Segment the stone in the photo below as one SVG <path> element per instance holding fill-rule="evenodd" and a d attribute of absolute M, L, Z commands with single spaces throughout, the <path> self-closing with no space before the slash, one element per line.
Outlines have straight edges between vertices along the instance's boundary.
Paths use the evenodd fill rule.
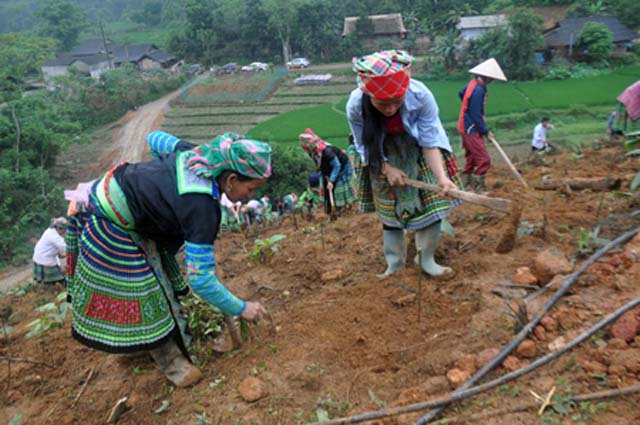
<path fill-rule="evenodd" d="M 574 309 L 568 308 L 560 308 L 554 313 L 554 317 L 562 330 L 570 330 L 583 322 L 578 315 Z"/>
<path fill-rule="evenodd" d="M 326 272 L 322 274 L 320 278 L 322 282 L 329 282 L 333 281 L 338 280 L 343 277 L 343 272 L 340 268 L 335 270 L 331 270 Z"/>
<path fill-rule="evenodd" d="M 468 372 L 461 370 L 457 368 L 453 368 L 447 372 L 446 376 L 452 388 L 455 389 L 462 384 L 468 380 L 472 376 Z"/>
<path fill-rule="evenodd" d="M 412 293 L 403 296 L 392 301 L 393 304 L 399 307 L 402 307 L 413 303 L 417 297 L 416 293 Z"/>
<path fill-rule="evenodd" d="M 558 290 L 564 283 L 567 277 L 568 276 L 563 274 L 559 274 L 555 276 L 554 275 L 549 284 L 549 291 L 553 291 L 554 292 Z M 573 290 L 570 286 L 566 293 L 569 294 L 573 293 Z"/>
<path fill-rule="evenodd" d="M 607 366 L 603 364 L 596 361 L 587 360 L 582 364 L 582 368 L 586 371 L 591 373 L 602 374 L 607 372 Z"/>
<path fill-rule="evenodd" d="M 462 370 L 467 372 L 472 376 L 476 371 L 476 356 L 472 354 L 464 354 L 455 361 L 454 365 L 455 367 Z"/>
<path fill-rule="evenodd" d="M 516 272 L 513 278 L 513 283 L 520 285 L 526 285 L 530 286 L 532 285 L 536 285 L 538 281 L 537 277 L 532 273 L 529 267 L 519 267 Z"/>
<path fill-rule="evenodd" d="M 266 388 L 266 384 L 261 380 L 255 377 L 249 377 L 245 378 L 238 386 L 238 391 L 240 395 L 245 401 L 249 402 L 253 402 L 258 400 L 264 397 L 268 394 Z"/>
<path fill-rule="evenodd" d="M 488 348 L 477 354 L 476 360 L 476 368 L 479 369 L 483 367 L 499 354 L 500 350 L 496 348 Z"/>
<path fill-rule="evenodd" d="M 629 348 L 625 340 L 618 338 L 613 338 L 608 342 L 607 347 L 611 349 L 618 350 L 625 349 Z"/>
<path fill-rule="evenodd" d="M 535 357 L 537 351 L 534 341 L 528 339 L 524 339 L 518 346 L 516 352 L 520 356 L 526 358 L 531 358 Z"/>
<path fill-rule="evenodd" d="M 421 385 L 421 389 L 428 395 L 433 395 L 448 392 L 450 388 L 449 381 L 443 376 L 437 375 L 429 378 Z"/>
<path fill-rule="evenodd" d="M 610 357 L 611 365 L 620 365 L 624 366 L 627 371 L 634 374 L 640 373 L 640 350 L 634 350 L 620 350 L 612 352 Z"/>
<path fill-rule="evenodd" d="M 536 339 L 542 342 L 546 341 L 547 336 L 546 335 L 546 331 L 544 327 L 540 325 L 539 325 L 534 328 L 533 333 Z"/>
<path fill-rule="evenodd" d="M 631 342 L 640 332 L 640 323 L 634 311 L 629 311 L 619 318 L 611 327 L 608 332 L 610 336 L 624 340 L 627 342 Z"/>
<path fill-rule="evenodd" d="M 513 356 L 510 355 L 505 358 L 502 364 L 502 367 L 509 372 L 511 372 L 519 369 L 523 366 L 522 365 L 520 361 L 517 357 Z"/>
<path fill-rule="evenodd" d="M 564 337 L 560 336 L 548 345 L 549 350 L 553 352 L 558 351 L 564 347 L 567 343 Z"/>
<path fill-rule="evenodd" d="M 538 254 L 534 260 L 534 265 L 533 269 L 536 276 L 543 285 L 551 281 L 554 276 L 560 274 L 568 274 L 573 270 L 573 266 L 561 252 L 554 248 L 549 248 Z"/>
<path fill-rule="evenodd" d="M 540 323 L 544 328 L 547 332 L 556 332 L 558 328 L 558 324 L 556 320 L 549 316 L 546 316 L 541 319 Z"/>

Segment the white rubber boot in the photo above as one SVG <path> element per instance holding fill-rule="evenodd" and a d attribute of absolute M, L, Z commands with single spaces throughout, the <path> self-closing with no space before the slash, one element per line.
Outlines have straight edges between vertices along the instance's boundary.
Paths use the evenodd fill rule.
<path fill-rule="evenodd" d="M 455 274 L 451 268 L 438 265 L 435 260 L 434 255 L 440 239 L 441 229 L 441 222 L 438 222 L 426 228 L 416 231 L 415 234 L 416 249 L 422 252 L 422 263 L 419 265 L 419 255 L 416 255 L 415 260 L 416 265 L 418 265 L 430 276 L 438 278 L 450 278 Z"/>
<path fill-rule="evenodd" d="M 404 230 L 383 230 L 383 249 L 385 260 L 387 264 L 387 270 L 382 274 L 377 275 L 378 278 L 383 278 L 387 277 L 395 272 L 404 268 L 406 263 L 406 251 L 407 249 Z"/>

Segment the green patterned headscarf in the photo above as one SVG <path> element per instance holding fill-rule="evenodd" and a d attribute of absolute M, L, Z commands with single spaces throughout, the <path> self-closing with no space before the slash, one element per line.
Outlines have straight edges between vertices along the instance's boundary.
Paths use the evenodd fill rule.
<path fill-rule="evenodd" d="M 265 143 L 251 139 L 247 139 L 237 134 L 229 132 L 215 138 L 212 142 L 202 145 L 185 153 L 186 167 L 200 177 L 214 180 L 224 171 L 232 171 L 254 179 L 261 179 L 268 178 L 271 174 L 271 147 Z"/>

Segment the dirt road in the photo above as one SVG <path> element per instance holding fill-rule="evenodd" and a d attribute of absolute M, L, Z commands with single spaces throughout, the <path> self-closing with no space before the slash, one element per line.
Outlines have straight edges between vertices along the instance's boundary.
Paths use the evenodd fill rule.
<path fill-rule="evenodd" d="M 97 162 L 90 161 L 88 167 L 94 170 L 82 174 L 94 176 L 123 161 L 136 162 L 143 160 L 146 150 L 146 135 L 152 131 L 159 129 L 164 118 L 163 113 L 168 107 L 169 102 L 180 95 L 180 90 L 176 90 L 158 100 L 140 107 L 135 111 L 131 111 L 122 118 L 123 126 L 113 129 L 113 144 L 106 155 L 101 156 Z M 30 282 L 32 268 L 30 264 L 22 268 L 18 268 L 8 271 L 4 275 L 0 275 L 0 293 L 5 292 L 13 288 Z M 107 164 L 104 160 L 110 161 Z"/>
<path fill-rule="evenodd" d="M 113 165 L 123 161 L 134 162 L 142 161 L 146 147 L 146 136 L 151 132 L 160 128 L 163 119 L 163 113 L 168 107 L 169 102 L 180 95 L 180 90 L 176 90 L 158 100 L 140 107 L 135 111 L 129 113 L 125 118 L 126 124 L 118 130 L 114 131 L 114 148 L 118 148 L 119 155 L 113 157 Z"/>

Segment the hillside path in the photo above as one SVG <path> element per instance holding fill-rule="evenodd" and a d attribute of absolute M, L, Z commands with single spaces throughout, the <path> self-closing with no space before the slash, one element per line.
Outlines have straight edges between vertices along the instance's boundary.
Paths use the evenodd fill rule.
<path fill-rule="evenodd" d="M 135 111 L 130 112 L 127 116 L 127 122 L 121 128 L 114 130 L 114 149 L 120 152 L 119 155 L 114 156 L 112 166 L 123 161 L 134 162 L 138 162 L 143 159 L 146 148 L 146 135 L 153 131 L 159 129 L 164 118 L 163 113 L 168 107 L 169 102 L 180 95 L 181 90 L 179 89 L 155 101 L 140 107 Z"/>
<path fill-rule="evenodd" d="M 164 118 L 163 113 L 168 107 L 169 102 L 180 95 L 180 88 L 153 102 L 140 107 L 130 112 L 122 118 L 123 125 L 113 130 L 113 144 L 110 151 L 116 154 L 109 155 L 110 159 L 109 165 L 103 163 L 98 166 L 103 170 L 124 161 L 131 162 L 143 161 L 146 150 L 146 135 L 151 132 L 160 128 Z M 31 282 L 32 265 L 30 265 L 9 270 L 0 276 L 0 294 L 13 288 Z"/>

